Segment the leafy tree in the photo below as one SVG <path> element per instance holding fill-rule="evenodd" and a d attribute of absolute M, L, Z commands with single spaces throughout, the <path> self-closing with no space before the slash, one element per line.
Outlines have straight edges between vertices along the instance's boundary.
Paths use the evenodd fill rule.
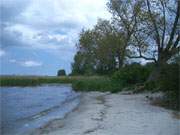
<path fill-rule="evenodd" d="M 100 61 L 100 65 L 101 67 L 100 69 L 105 71 L 109 70 L 109 71 L 113 70 L 117 68 L 121 68 L 122 67 L 125 56 L 123 51 L 124 39 L 123 34 L 122 32 L 117 30 L 114 26 L 114 24 L 109 21 L 105 20 L 98 20 L 98 22 L 94 29 L 96 37 L 97 47 L 97 56 Z"/>
<path fill-rule="evenodd" d="M 116 30 L 121 32 L 123 35 L 123 45 L 121 49 L 122 53 L 126 53 L 128 52 L 128 48 L 131 43 L 132 36 L 133 36 L 136 31 L 136 28 L 138 24 L 137 19 L 140 13 L 141 13 L 142 1 L 138 0 L 140 1 L 126 0 L 128 1 L 120 0 L 109 0 L 109 2 L 107 4 L 108 7 L 110 12 L 113 16 L 113 20 L 114 26 Z"/>
<path fill-rule="evenodd" d="M 66 74 L 65 70 L 63 69 L 59 69 L 61 70 L 58 70 L 57 76 L 65 76 Z"/>
<path fill-rule="evenodd" d="M 129 58 L 142 58 L 146 60 L 150 60 L 155 62 L 157 66 L 156 71 L 150 76 L 153 76 L 158 73 L 159 68 L 163 66 L 167 61 L 175 55 L 179 53 L 180 46 L 179 42 L 180 36 L 179 31 L 179 27 L 180 1 L 174 0 L 136 0 L 138 1 L 132 0 L 126 0 L 128 1 L 120 0 L 109 0 L 108 6 L 113 15 L 114 20 L 118 23 L 120 28 L 123 29 L 126 34 L 126 46 L 124 46 L 128 49 L 127 53 Z M 150 80 L 156 78 L 150 77 Z M 159 76 L 157 75 L 156 79 Z"/>
<path fill-rule="evenodd" d="M 72 72 L 75 74 L 89 74 L 98 73 L 103 74 L 108 73 L 114 71 L 118 68 L 119 68 L 123 65 L 125 57 L 125 53 L 122 50 L 124 43 L 123 33 L 120 31 L 116 30 L 116 29 L 110 21 L 99 19 L 98 22 L 92 30 L 83 30 L 80 34 L 79 42 L 77 46 L 78 51 L 74 58 L 74 62 L 72 65 Z"/>
<path fill-rule="evenodd" d="M 172 56 L 176 55 L 179 51 L 180 46 L 179 41 L 180 36 L 179 33 L 179 28 L 178 30 L 179 25 L 180 1 L 170 0 L 159 0 L 153 1 L 147 0 L 144 4 L 144 10 L 140 19 L 142 20 L 142 26 L 137 29 L 137 35 L 135 35 L 137 40 L 139 44 L 139 57 L 143 57 L 142 51 L 142 44 L 146 44 L 146 45 L 151 47 L 151 51 L 154 56 L 154 60 L 159 66 L 166 63 Z M 143 27 L 146 32 L 145 32 L 139 29 L 143 26 Z M 143 33 L 144 37 L 141 37 Z"/>
<path fill-rule="evenodd" d="M 98 22 L 94 29 L 95 37 L 95 39 L 97 46 L 96 48 L 97 68 L 98 71 L 103 73 L 104 72 L 110 71 L 114 69 L 115 69 L 116 64 L 115 57 L 115 53 L 113 49 L 114 49 L 114 43 L 112 42 L 113 38 L 112 29 L 111 24 L 106 20 L 98 20 Z"/>
<path fill-rule="evenodd" d="M 90 30 L 82 30 L 80 34 L 79 43 L 75 46 L 77 46 L 78 51 L 74 58 L 74 63 L 72 63 L 72 74 L 92 74 L 92 73 L 94 69 L 94 62 L 95 60 L 94 53 L 93 49 L 94 50 L 93 36 L 93 32 Z"/>

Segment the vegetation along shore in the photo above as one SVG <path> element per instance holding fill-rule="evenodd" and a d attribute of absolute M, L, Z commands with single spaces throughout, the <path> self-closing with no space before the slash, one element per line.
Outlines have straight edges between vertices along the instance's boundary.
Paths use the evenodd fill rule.
<path fill-rule="evenodd" d="M 112 16 L 110 20 L 99 19 L 93 27 L 88 29 L 82 29 L 79 35 L 78 43 L 76 43 L 77 51 L 74 57 L 74 60 L 72 64 L 72 71 L 69 76 L 57 77 L 9 77 L 5 76 L 0 78 L 0 86 L 31 86 L 52 83 L 72 83 L 73 90 L 90 91 L 103 91 L 118 92 L 124 90 L 132 90 L 133 92 L 152 91 L 163 91 L 165 94 L 164 103 L 174 109 L 179 109 L 179 83 L 179 65 L 180 57 L 179 52 L 180 46 L 179 42 L 180 38 L 179 29 L 180 5 L 180 1 L 163 1 L 159 0 L 155 1 L 144 0 L 136 1 L 108 0 L 107 7 Z M 64 71 L 60 70 L 57 75 L 65 75 Z"/>

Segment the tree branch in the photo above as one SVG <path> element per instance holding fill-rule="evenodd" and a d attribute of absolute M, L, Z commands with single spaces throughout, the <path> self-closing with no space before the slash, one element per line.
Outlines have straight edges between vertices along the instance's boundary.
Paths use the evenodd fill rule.
<path fill-rule="evenodd" d="M 178 37 L 177 37 L 173 47 L 176 48 L 178 45 L 180 39 L 180 35 L 179 33 Z"/>
<path fill-rule="evenodd" d="M 166 17 L 165 4 L 163 1 L 164 0 L 160 0 L 161 4 L 163 8 L 163 26 L 164 24 L 162 38 L 161 45 L 161 49 L 165 48 L 164 47 L 164 41 L 166 29 Z"/>
<path fill-rule="evenodd" d="M 146 60 L 151 60 L 155 62 L 156 64 L 157 62 L 157 61 L 154 56 L 154 58 L 147 57 L 143 55 L 142 54 L 140 47 L 140 45 L 138 49 L 139 55 L 140 56 L 133 56 L 127 55 L 128 58 L 142 58 Z M 139 42 L 141 41 L 136 41 Z M 136 37 L 135 36 L 135 38 L 136 38 Z"/>
<path fill-rule="evenodd" d="M 176 47 L 178 48 L 174 48 L 170 51 L 171 55 L 172 55 L 176 54 L 180 52 L 180 46 Z"/>
<path fill-rule="evenodd" d="M 156 40 L 158 47 L 158 51 L 160 48 L 160 37 L 157 25 L 155 19 L 153 17 L 152 12 L 150 7 L 150 3 L 149 0 L 146 0 L 147 2 L 148 11 L 150 15 L 150 17 L 152 21 L 156 34 Z"/>
<path fill-rule="evenodd" d="M 171 32 L 169 41 L 167 45 L 166 50 L 169 50 L 170 46 L 171 47 L 173 40 L 176 30 L 179 18 L 180 14 L 180 1 L 178 0 L 178 5 L 176 13 L 176 17 L 174 22 L 173 27 Z"/>
<path fill-rule="evenodd" d="M 151 58 L 143 56 L 144 55 L 135 56 L 131 56 L 127 55 L 128 58 L 142 58 L 146 60 L 151 60 L 155 62 L 156 64 L 157 62 L 158 61 L 154 58 Z"/>

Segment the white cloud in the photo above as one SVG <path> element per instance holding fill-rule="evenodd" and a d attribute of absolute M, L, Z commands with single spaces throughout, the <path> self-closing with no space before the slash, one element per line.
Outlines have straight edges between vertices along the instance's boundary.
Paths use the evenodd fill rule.
<path fill-rule="evenodd" d="M 32 60 L 19 61 L 14 59 L 10 59 L 9 62 L 18 64 L 24 67 L 38 67 L 43 65 L 42 62 L 40 62 Z"/>
<path fill-rule="evenodd" d="M 1 5 L 3 10 L 2 22 L 0 22 L 2 25 L 2 34 L 0 34 L 0 38 L 4 40 L 0 43 L 6 52 L 6 48 L 10 57 L 12 52 L 8 51 L 14 49 L 14 53 L 21 55 L 20 50 L 24 49 L 24 53 L 23 51 L 22 54 L 23 59 L 28 59 L 27 61 L 21 60 L 9 60 L 8 62 L 20 65 L 24 67 L 33 67 L 41 66 L 43 63 L 31 60 L 25 55 L 27 50 L 30 51 L 48 52 L 48 56 L 56 56 L 52 58 L 56 60 L 60 58 L 64 60 L 59 62 L 63 65 L 69 64 L 73 61 L 73 57 L 76 51 L 75 45 L 78 40 L 78 36 L 82 28 L 92 28 L 96 23 L 98 18 L 110 19 L 111 15 L 106 9 L 106 4 L 107 0 L 4 0 L 3 4 Z M 43 57 L 41 60 L 50 64 L 52 62 L 47 60 Z M 0 51 L 0 56 L 4 55 L 4 53 Z M 16 56 L 12 58 L 17 59 L 20 57 L 16 58 Z M 68 68 L 67 70 L 70 70 L 70 66 Z"/>
<path fill-rule="evenodd" d="M 14 33 L 19 33 L 18 40 L 21 40 L 26 47 L 39 48 L 43 47 L 43 49 L 48 46 L 43 46 L 40 44 L 45 44 L 42 40 L 47 42 L 46 44 L 49 44 L 49 42 L 53 42 L 49 45 L 53 44 L 58 46 L 66 44 L 66 47 L 70 47 L 75 46 L 75 43 L 77 40 L 78 35 L 81 29 L 85 27 L 90 28 L 96 24 L 97 18 L 101 17 L 102 18 L 110 18 L 110 13 L 106 9 L 106 4 L 107 0 L 50 0 L 29 0 L 28 6 L 23 10 L 19 10 L 21 11 L 18 16 L 16 21 L 12 22 L 15 24 L 7 25 L 4 29 L 5 31 L 11 33 L 16 34 Z M 20 0 L 13 0 L 15 1 L 10 0 L 12 5 L 16 5 L 16 1 Z M 39 40 L 39 35 L 40 34 L 44 37 Z M 55 48 L 53 47 L 47 47 L 50 48 Z M 11 20 L 8 21 L 11 22 Z"/>
<path fill-rule="evenodd" d="M 25 67 L 33 67 L 42 66 L 42 63 L 40 62 L 30 60 L 28 61 L 21 62 L 21 65 Z"/>
<path fill-rule="evenodd" d="M 26 23 L 28 22 L 32 23 L 30 24 L 39 28 L 50 27 L 55 27 L 63 25 L 69 27 L 69 24 L 77 26 L 77 25 L 81 25 L 85 26 L 92 25 L 96 22 L 97 18 L 97 17 L 101 17 L 105 18 L 110 17 L 110 15 L 106 9 L 106 4 L 107 0 L 52 0 L 33 0 L 32 4 L 26 9 L 26 11 L 21 14 L 23 18 L 24 18 Z"/>
<path fill-rule="evenodd" d="M 0 49 L 0 57 L 4 56 L 6 54 L 4 50 Z"/>

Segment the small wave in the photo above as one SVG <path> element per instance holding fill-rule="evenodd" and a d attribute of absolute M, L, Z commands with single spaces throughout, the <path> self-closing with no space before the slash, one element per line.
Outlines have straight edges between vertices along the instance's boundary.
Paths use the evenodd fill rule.
<path fill-rule="evenodd" d="M 69 97 L 68 97 L 62 102 L 58 105 L 56 105 L 54 106 L 39 112 L 31 116 L 30 116 L 23 118 L 17 119 L 17 121 L 32 121 L 36 119 L 38 119 L 43 116 L 47 115 L 51 112 L 55 111 L 60 108 L 66 104 L 70 102 L 74 102 L 72 101 L 78 98 L 79 98 L 80 94 L 75 95 L 77 96 L 72 96 L 72 95 Z"/>
<path fill-rule="evenodd" d="M 80 97 L 79 99 L 80 94 L 73 91 L 71 87 L 69 86 L 59 85 L 61 86 L 45 86 L 35 87 L 32 89 L 28 87 L 24 88 L 19 88 L 18 86 L 15 90 L 13 87 L 13 91 L 12 93 L 12 88 L 5 88 L 2 90 L 4 95 L 2 100 L 3 102 L 3 116 L 4 116 L 2 120 L 2 130 L 3 134 L 25 134 L 29 131 L 31 131 L 44 125 L 50 121 L 54 120 L 55 119 L 61 119 L 65 117 L 66 115 L 77 107 L 80 101 Z"/>

